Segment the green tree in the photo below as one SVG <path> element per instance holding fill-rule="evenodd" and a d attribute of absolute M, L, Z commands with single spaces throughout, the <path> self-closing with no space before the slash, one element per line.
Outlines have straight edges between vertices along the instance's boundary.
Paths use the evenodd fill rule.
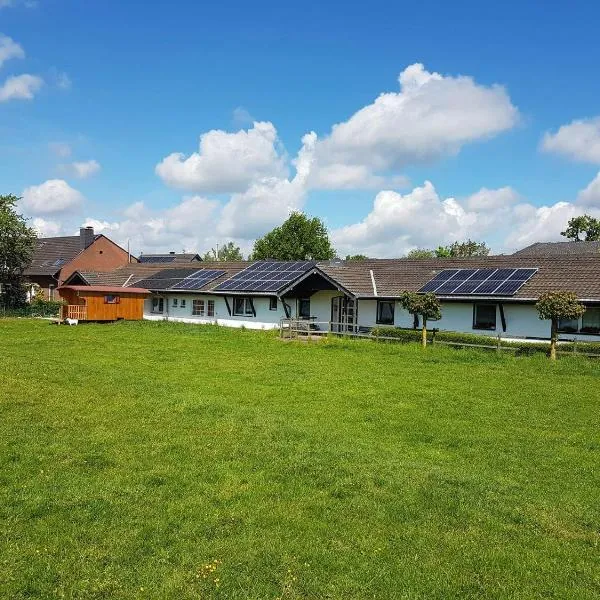
<path fill-rule="evenodd" d="M 412 250 L 407 253 L 406 258 L 409 259 L 430 259 L 436 257 L 435 251 L 428 249 L 421 248 L 417 248 Z"/>
<path fill-rule="evenodd" d="M 572 241 L 582 241 L 581 237 L 585 234 L 584 241 L 600 241 L 600 219 L 597 219 L 586 214 L 580 216 L 572 218 L 568 221 L 567 227 L 565 231 L 561 232 L 561 235 Z"/>
<path fill-rule="evenodd" d="M 471 241 L 470 239 L 464 242 L 459 242 L 457 241 L 448 246 L 442 246 L 438 247 L 435 253 L 438 258 L 457 258 L 474 257 L 489 256 L 490 250 L 484 242 Z"/>
<path fill-rule="evenodd" d="M 551 320 L 551 334 L 550 357 L 554 361 L 556 358 L 556 349 L 559 319 L 577 319 L 586 311 L 585 306 L 580 303 L 576 294 L 572 292 L 565 292 L 549 292 L 542 294 L 536 304 L 536 308 L 541 320 Z"/>
<path fill-rule="evenodd" d="M 208 252 L 203 255 L 203 261 L 243 261 L 243 256 L 240 248 L 231 241 L 216 248 L 218 249 L 213 248 Z"/>
<path fill-rule="evenodd" d="M 7 195 L 0 195 L 0 281 L 1 285 L 0 303 L 12 307 L 19 306 L 25 303 L 25 289 L 23 283 L 23 273 L 31 261 L 35 247 L 36 237 L 35 231 L 27 225 L 25 218 L 16 212 L 15 208 L 19 198 L 12 194 Z"/>
<path fill-rule="evenodd" d="M 369 259 L 366 255 L 358 254 L 354 255 L 346 255 L 345 260 L 348 261 L 361 261 Z"/>
<path fill-rule="evenodd" d="M 437 297 L 432 293 L 419 294 L 412 292 L 405 291 L 400 298 L 400 303 L 403 308 L 413 315 L 420 315 L 422 322 L 422 346 L 425 348 L 427 344 L 427 320 L 436 320 L 441 318 L 441 306 Z"/>
<path fill-rule="evenodd" d="M 326 260 L 335 258 L 335 252 L 331 245 L 325 225 L 318 217 L 310 218 L 299 212 L 293 212 L 290 216 L 281 226 L 277 227 L 255 242 L 251 259 L 256 260 L 268 259 L 281 260 Z"/>

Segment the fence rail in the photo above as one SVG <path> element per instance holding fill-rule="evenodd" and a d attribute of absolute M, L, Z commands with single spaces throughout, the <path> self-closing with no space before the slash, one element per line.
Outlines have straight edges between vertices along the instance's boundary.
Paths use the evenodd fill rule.
<path fill-rule="evenodd" d="M 280 323 L 280 337 L 284 339 L 304 339 L 308 341 L 312 338 L 319 338 L 323 336 L 332 335 L 339 337 L 347 337 L 369 339 L 376 341 L 387 341 L 400 343 L 409 341 L 420 342 L 421 338 L 410 339 L 410 338 L 382 334 L 380 328 L 376 328 L 373 334 L 373 328 L 345 322 L 319 321 L 311 319 L 301 319 L 283 318 Z M 494 350 L 501 352 L 505 351 L 520 352 L 524 350 L 539 350 L 542 344 L 549 349 L 550 341 L 524 341 L 520 338 L 511 338 L 507 336 L 482 337 L 482 343 L 445 339 L 438 338 L 439 329 L 428 330 L 427 345 L 444 345 L 448 346 Z M 581 343 L 574 339 L 559 342 L 557 353 L 562 355 L 573 354 L 584 356 L 600 358 L 600 344 L 598 344 L 598 353 L 583 351 L 577 346 Z M 561 345 L 565 342 L 570 345 L 569 350 L 561 350 Z M 416 330 L 406 328 L 406 332 L 413 332 Z"/>
<path fill-rule="evenodd" d="M 62 318 L 64 319 L 66 318 L 80 320 L 87 320 L 87 306 L 83 305 L 66 305 L 63 307 L 63 311 Z"/>

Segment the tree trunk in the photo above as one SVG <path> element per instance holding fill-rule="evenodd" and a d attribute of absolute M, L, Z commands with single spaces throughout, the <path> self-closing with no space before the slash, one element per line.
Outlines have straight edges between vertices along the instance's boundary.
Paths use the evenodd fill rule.
<path fill-rule="evenodd" d="M 422 344 L 423 348 L 426 348 L 427 344 L 427 333 L 426 324 L 426 320 L 423 316 L 422 338 Z"/>
<path fill-rule="evenodd" d="M 556 356 L 557 334 L 557 322 L 555 319 L 552 320 L 551 331 L 550 358 L 552 360 L 556 360 Z"/>

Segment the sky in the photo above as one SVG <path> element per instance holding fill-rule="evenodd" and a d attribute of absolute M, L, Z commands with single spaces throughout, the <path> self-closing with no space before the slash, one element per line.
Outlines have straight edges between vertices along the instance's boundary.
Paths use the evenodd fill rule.
<path fill-rule="evenodd" d="M 494 252 L 509 252 L 534 242 L 559 240 L 569 218 L 584 213 L 600 217 L 600 45 L 597 41 L 600 4 L 593 2 L 501 2 L 306 2 L 299 4 L 257 0 L 253 2 L 24 0 L 0 0 L 0 193 L 20 196 L 19 209 L 42 236 L 71 235 L 87 224 L 138 254 L 165 251 L 206 251 L 231 239 L 248 253 L 255 239 L 283 222 L 294 209 L 323 219 L 339 256 L 361 253 L 374 257 L 398 257 L 411 250 L 469 239 L 486 241 Z"/>

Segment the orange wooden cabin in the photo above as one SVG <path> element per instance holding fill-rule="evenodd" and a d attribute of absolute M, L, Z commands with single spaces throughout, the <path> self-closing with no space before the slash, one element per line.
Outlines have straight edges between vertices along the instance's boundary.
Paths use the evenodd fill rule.
<path fill-rule="evenodd" d="M 66 303 L 62 310 L 62 318 L 76 319 L 82 321 L 114 321 L 122 319 L 127 320 L 143 320 L 144 304 L 144 299 L 151 293 L 147 290 L 142 288 L 129 288 L 106 286 L 88 286 L 68 285 L 57 288 L 59 295 Z"/>

